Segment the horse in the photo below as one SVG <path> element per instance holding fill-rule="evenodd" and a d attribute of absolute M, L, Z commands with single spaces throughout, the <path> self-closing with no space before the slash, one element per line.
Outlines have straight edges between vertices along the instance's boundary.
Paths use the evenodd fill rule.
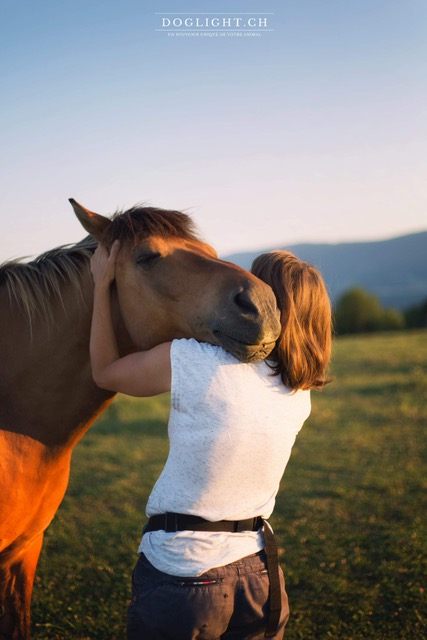
<path fill-rule="evenodd" d="M 0 269 L 0 640 L 27 640 L 30 636 L 30 607 L 33 582 L 45 531 L 57 511 L 67 488 L 72 450 L 98 416 L 107 408 L 115 394 L 98 388 L 92 380 L 89 352 L 89 343 L 93 290 L 89 259 L 100 241 L 109 248 L 117 237 L 121 242 L 111 294 L 113 323 L 121 355 L 150 348 L 164 341 L 190 337 L 222 346 L 244 362 L 253 362 L 265 357 L 271 352 L 280 330 L 279 316 L 273 291 L 250 273 L 231 263 L 220 260 L 212 247 L 200 239 L 190 218 L 182 212 L 141 206 L 108 217 L 92 212 L 70 198 L 76 216 L 89 235 L 75 245 L 65 245 L 44 253 L 29 263 L 7 262 Z"/>

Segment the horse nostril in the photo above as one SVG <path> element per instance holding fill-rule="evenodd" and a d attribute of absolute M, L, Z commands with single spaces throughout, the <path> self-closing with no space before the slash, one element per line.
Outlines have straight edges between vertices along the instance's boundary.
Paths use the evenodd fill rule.
<path fill-rule="evenodd" d="M 240 289 L 234 296 L 234 301 L 239 310 L 245 312 L 243 313 L 249 314 L 255 317 L 258 317 L 259 313 L 257 306 L 253 303 L 247 291 Z"/>

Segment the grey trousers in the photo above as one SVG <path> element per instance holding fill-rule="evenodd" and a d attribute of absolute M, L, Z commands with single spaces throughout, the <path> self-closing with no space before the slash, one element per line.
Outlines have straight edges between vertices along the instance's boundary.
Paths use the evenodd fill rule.
<path fill-rule="evenodd" d="M 264 638 L 268 608 L 268 595 L 269 583 L 264 550 L 231 564 L 213 569 L 196 578 L 171 576 L 156 570 L 142 553 L 139 557 L 132 577 L 132 599 L 128 611 L 127 640 L 260 640 Z M 280 568 L 280 576 L 282 591 L 282 609 L 280 622 L 275 640 L 283 639 L 284 628 L 289 616 L 288 598 L 285 589 L 283 573 Z"/>

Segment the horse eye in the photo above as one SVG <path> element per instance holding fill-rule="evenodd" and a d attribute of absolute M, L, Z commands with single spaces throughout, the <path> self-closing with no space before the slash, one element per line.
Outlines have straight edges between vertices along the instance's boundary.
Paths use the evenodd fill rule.
<path fill-rule="evenodd" d="M 161 256 L 161 254 L 157 252 L 156 253 L 144 254 L 136 258 L 136 263 L 143 268 L 146 269 L 150 268 Z"/>

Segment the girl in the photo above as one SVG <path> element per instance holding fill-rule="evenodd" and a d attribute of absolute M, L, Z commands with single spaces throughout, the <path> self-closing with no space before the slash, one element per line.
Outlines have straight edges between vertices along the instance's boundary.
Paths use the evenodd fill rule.
<path fill-rule="evenodd" d="M 310 412 L 310 389 L 321 389 L 328 383 L 327 372 L 331 349 L 331 307 L 324 281 L 315 268 L 286 251 L 276 251 L 259 256 L 253 263 L 252 272 L 272 287 L 280 309 L 282 332 L 268 361 L 251 364 L 241 363 L 221 348 L 189 339 L 181 339 L 120 358 L 112 326 L 110 307 L 110 286 L 114 279 L 116 257 L 120 247 L 116 240 L 109 253 L 101 244 L 93 256 L 91 265 L 95 286 L 90 347 L 93 377 L 101 388 L 141 397 L 171 391 L 171 410 L 168 429 L 171 448 L 166 464 L 149 497 L 146 512 L 149 517 L 139 548 L 139 558 L 133 574 L 132 599 L 128 612 L 127 640 L 199 640 L 282 638 L 289 611 L 282 570 L 278 566 L 274 537 L 266 520 L 273 511 L 276 495 L 297 434 Z"/>

